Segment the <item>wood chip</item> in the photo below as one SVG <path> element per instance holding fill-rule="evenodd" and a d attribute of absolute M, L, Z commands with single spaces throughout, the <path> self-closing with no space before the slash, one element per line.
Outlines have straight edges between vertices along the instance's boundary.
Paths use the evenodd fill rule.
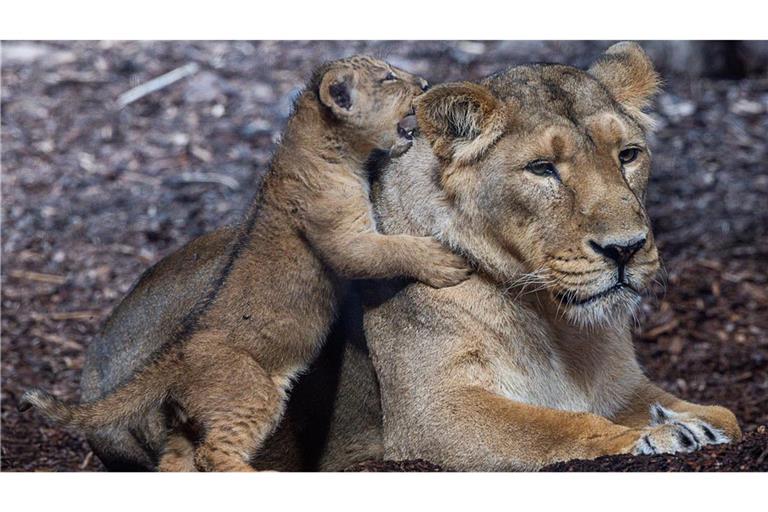
<path fill-rule="evenodd" d="M 118 107 L 123 108 L 147 95 L 160 90 L 184 78 L 196 73 L 199 69 L 198 63 L 189 63 L 137 86 L 120 95 L 117 100 Z"/>
<path fill-rule="evenodd" d="M 83 461 L 80 465 L 80 469 L 85 470 L 89 465 L 92 459 L 94 454 L 93 451 L 89 451 L 87 455 L 85 457 Z"/>
<path fill-rule="evenodd" d="M 48 342 L 56 344 L 68 349 L 80 351 L 84 349 L 83 345 L 75 341 L 57 334 L 47 333 L 39 329 L 32 329 L 30 332 L 31 335 L 38 337 Z"/>
<path fill-rule="evenodd" d="M 669 321 L 662 324 L 654 327 L 645 332 L 642 337 L 646 338 L 653 339 L 664 333 L 671 331 L 678 326 L 679 322 L 675 317 Z"/>
<path fill-rule="evenodd" d="M 67 278 L 64 276 L 42 273 L 30 271 L 12 270 L 9 274 L 11 277 L 28 280 L 53 284 L 62 284 L 66 282 Z"/>
<path fill-rule="evenodd" d="M 70 312 L 58 312 L 52 313 L 48 315 L 50 319 L 57 320 L 89 320 L 99 316 L 101 313 L 98 311 L 74 311 Z"/>

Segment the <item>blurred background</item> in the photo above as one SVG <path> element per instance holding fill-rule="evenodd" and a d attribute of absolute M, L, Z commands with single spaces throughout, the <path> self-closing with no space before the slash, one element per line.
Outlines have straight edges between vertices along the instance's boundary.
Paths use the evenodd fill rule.
<path fill-rule="evenodd" d="M 68 400 L 76 400 L 84 349 L 109 313 L 144 269 L 195 237 L 239 219 L 267 165 L 298 89 L 320 62 L 356 53 L 374 54 L 434 82 L 479 78 L 510 65 L 544 61 L 587 67 L 612 41 L 402 42 L 15 42 L 2 43 L 2 374 L 2 470 L 101 470 L 82 436 L 68 433 L 32 414 L 18 415 L 15 404 L 23 389 L 39 385 Z M 748 432 L 768 421 L 768 42 L 642 42 L 666 82 L 652 113 L 659 126 L 651 140 L 655 164 L 647 201 L 666 270 L 666 287 L 659 286 L 644 304 L 644 319 L 635 334 L 640 361 L 652 379 L 683 398 L 731 407 Z M 137 98 L 123 95 L 137 87 L 140 93 L 151 79 L 176 70 L 173 82 Z"/>

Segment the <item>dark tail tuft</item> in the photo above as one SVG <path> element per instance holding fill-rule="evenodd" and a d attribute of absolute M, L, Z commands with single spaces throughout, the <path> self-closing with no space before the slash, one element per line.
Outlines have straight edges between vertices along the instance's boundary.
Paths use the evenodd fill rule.
<path fill-rule="evenodd" d="M 18 407 L 18 411 L 25 411 L 33 407 L 42 412 L 45 416 L 57 422 L 66 424 L 71 418 L 71 413 L 68 407 L 51 394 L 45 391 L 37 389 L 25 391 L 19 402 Z"/>
<path fill-rule="evenodd" d="M 176 377 L 175 367 L 176 362 L 174 353 L 169 355 L 149 365 L 120 388 L 100 399 L 92 402 L 68 405 L 43 390 L 35 389 L 25 392 L 19 402 L 18 408 L 23 411 L 33 407 L 50 419 L 66 427 L 92 432 L 99 429 L 131 424 L 154 407 L 158 407 L 166 399 L 170 384 Z"/>
<path fill-rule="evenodd" d="M 17 410 L 20 412 L 24 412 L 32 408 L 32 404 L 27 398 L 27 394 L 30 392 L 25 392 L 25 393 L 19 401 L 17 405 Z"/>

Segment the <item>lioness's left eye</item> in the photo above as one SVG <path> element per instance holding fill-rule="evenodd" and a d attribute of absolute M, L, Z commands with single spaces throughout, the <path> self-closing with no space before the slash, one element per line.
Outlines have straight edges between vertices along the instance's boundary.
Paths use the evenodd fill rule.
<path fill-rule="evenodd" d="M 551 176 L 556 177 L 558 176 L 556 167 L 552 162 L 545 160 L 536 160 L 527 164 L 525 167 L 526 170 L 538 176 L 547 177 Z"/>
<path fill-rule="evenodd" d="M 398 79 L 398 77 L 393 73 L 391 72 L 390 71 L 382 81 L 386 82 L 387 81 L 393 81 Z"/>
<path fill-rule="evenodd" d="M 619 153 L 619 159 L 622 165 L 628 164 L 636 160 L 640 153 L 640 149 L 635 147 L 631 147 L 623 150 Z"/>

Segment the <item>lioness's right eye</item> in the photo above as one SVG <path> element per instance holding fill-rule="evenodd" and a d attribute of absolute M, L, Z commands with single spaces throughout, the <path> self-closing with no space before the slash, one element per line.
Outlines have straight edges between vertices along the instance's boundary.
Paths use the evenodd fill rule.
<path fill-rule="evenodd" d="M 528 171 L 539 176 L 547 177 L 552 176 L 557 177 L 557 170 L 555 166 L 552 162 L 545 160 L 536 160 L 527 164 L 525 168 Z"/>
<path fill-rule="evenodd" d="M 390 72 L 389 72 L 382 81 L 382 82 L 386 82 L 398 80 L 398 78 L 394 73 Z"/>
<path fill-rule="evenodd" d="M 640 148 L 636 147 L 629 147 L 622 150 L 619 154 L 619 159 L 622 165 L 628 164 L 636 160 L 640 153 Z"/>

